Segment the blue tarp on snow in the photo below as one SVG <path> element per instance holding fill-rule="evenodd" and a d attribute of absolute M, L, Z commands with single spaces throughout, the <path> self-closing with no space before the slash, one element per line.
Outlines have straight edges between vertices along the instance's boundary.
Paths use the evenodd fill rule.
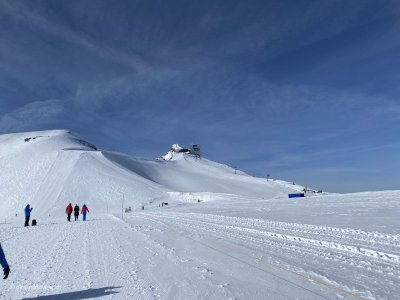
<path fill-rule="evenodd" d="M 288 194 L 289 199 L 290 198 L 294 198 L 303 197 L 305 196 L 304 193 L 294 193 L 292 194 Z"/>

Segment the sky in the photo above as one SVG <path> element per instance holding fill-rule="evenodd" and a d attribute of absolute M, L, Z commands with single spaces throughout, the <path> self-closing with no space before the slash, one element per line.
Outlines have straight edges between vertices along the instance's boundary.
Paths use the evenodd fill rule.
<path fill-rule="evenodd" d="M 0 134 L 53 129 L 69 129 L 79 134 L 102 149 L 126 153 L 138 157 L 152 159 L 165 154 L 174 142 L 186 147 L 193 143 L 200 144 L 204 157 L 237 168 L 254 176 L 276 178 L 331 192 L 351 192 L 377 190 L 400 189 L 400 5 L 399 1 L 339 0 L 292 1 L 180 0 L 138 1 L 134 0 L 60 1 L 0 0 Z"/>

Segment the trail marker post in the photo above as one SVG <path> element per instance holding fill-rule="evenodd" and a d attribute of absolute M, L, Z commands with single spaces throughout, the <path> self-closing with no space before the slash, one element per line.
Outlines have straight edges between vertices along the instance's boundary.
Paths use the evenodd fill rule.
<path fill-rule="evenodd" d="M 121 215 L 122 221 L 124 218 L 123 214 L 124 214 L 123 210 L 124 206 L 124 195 L 122 192 L 122 201 L 121 205 L 122 203 L 121 210 Z"/>

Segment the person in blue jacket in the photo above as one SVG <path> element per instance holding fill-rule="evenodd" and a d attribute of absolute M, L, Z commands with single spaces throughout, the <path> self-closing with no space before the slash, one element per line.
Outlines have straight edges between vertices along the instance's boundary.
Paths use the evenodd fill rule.
<path fill-rule="evenodd" d="M 31 209 L 29 204 L 25 207 L 24 211 L 25 215 L 25 225 L 23 226 L 29 226 L 30 215 L 33 208 L 32 207 Z"/>
<path fill-rule="evenodd" d="M 0 243 L 0 263 L 3 269 L 4 276 L 3 279 L 7 279 L 8 276 L 10 272 L 10 269 L 5 257 L 3 250 Z"/>

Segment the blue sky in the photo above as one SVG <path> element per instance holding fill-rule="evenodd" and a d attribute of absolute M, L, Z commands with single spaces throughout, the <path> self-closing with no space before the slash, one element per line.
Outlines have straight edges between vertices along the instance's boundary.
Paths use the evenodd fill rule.
<path fill-rule="evenodd" d="M 0 0 L 0 133 L 66 128 L 77 132 L 99 147 L 146 158 L 154 158 L 164 154 L 174 142 L 186 146 L 192 143 L 200 144 L 205 157 L 240 169 L 256 176 L 267 176 L 292 181 L 315 188 L 335 192 L 400 189 L 400 99 L 400 4 L 396 1 L 233 1 L 134 1 L 38 1 Z"/>

